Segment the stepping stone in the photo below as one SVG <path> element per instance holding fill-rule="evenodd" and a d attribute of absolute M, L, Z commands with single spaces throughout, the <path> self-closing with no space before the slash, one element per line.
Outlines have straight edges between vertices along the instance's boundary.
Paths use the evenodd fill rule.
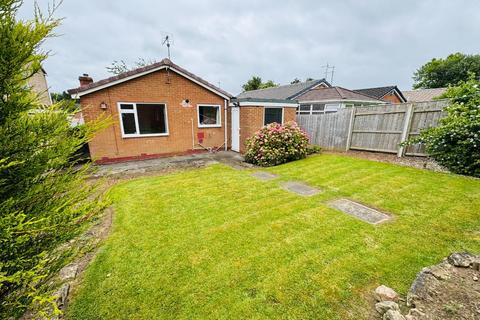
<path fill-rule="evenodd" d="M 254 178 L 255 177 L 260 180 L 267 181 L 275 179 L 279 176 L 278 175 L 267 172 L 262 171 L 258 171 L 251 174 Z"/>
<path fill-rule="evenodd" d="M 290 181 L 282 184 L 282 187 L 287 190 L 291 192 L 293 192 L 303 196 L 312 196 L 321 192 L 322 191 L 318 189 L 299 182 L 294 182 Z"/>
<path fill-rule="evenodd" d="M 391 216 L 374 209 L 368 207 L 359 203 L 346 199 L 338 199 L 327 203 L 330 207 L 341 211 L 347 214 L 355 217 L 371 224 L 378 224 L 391 219 Z"/>

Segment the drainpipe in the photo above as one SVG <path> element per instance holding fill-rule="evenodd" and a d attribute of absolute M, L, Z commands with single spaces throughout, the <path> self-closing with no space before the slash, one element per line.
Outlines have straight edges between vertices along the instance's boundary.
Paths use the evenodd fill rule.
<path fill-rule="evenodd" d="M 224 150 L 227 151 L 228 149 L 228 131 L 227 129 L 228 125 L 227 116 L 227 99 L 224 99 L 224 124 L 225 122 L 224 129 Z"/>

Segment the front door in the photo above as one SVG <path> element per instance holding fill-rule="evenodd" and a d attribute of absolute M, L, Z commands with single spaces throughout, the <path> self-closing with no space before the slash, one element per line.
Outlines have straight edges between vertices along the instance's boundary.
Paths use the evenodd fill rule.
<path fill-rule="evenodd" d="M 231 113 L 232 123 L 231 128 L 232 144 L 231 148 L 233 151 L 240 152 L 240 107 L 235 107 L 235 106 L 231 108 Z"/>

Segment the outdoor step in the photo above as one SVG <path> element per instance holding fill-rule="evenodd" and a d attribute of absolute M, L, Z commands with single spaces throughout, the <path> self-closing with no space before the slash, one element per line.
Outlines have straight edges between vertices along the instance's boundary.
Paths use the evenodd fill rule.
<path fill-rule="evenodd" d="M 256 178 L 263 181 L 267 181 L 272 180 L 278 178 L 278 175 L 271 173 L 262 171 L 258 171 L 253 173 L 250 175 Z"/>
<path fill-rule="evenodd" d="M 347 214 L 355 217 L 363 221 L 367 222 L 371 224 L 378 224 L 386 221 L 391 219 L 391 216 L 374 209 L 348 199 L 338 199 L 327 203 L 330 207 L 341 211 Z"/>
<path fill-rule="evenodd" d="M 289 182 L 282 183 L 282 187 L 287 190 L 291 192 L 293 192 L 303 196 L 312 196 L 321 192 L 321 190 L 300 182 L 289 181 Z"/>

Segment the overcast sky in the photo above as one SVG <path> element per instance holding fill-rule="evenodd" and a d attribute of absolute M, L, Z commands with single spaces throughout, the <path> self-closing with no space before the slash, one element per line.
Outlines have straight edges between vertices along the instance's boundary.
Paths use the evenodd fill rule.
<path fill-rule="evenodd" d="M 109 76 L 105 67 L 115 60 L 123 60 L 132 65 L 138 57 L 159 60 L 167 56 L 166 46 L 162 46 L 162 35 L 173 34 L 171 53 L 172 61 L 233 94 L 239 93 L 242 85 L 254 74 L 284 85 L 295 78 L 324 78 L 324 64 L 335 65 L 334 84 L 352 89 L 396 84 L 402 89 L 411 89 L 413 71 L 433 57 L 444 57 L 452 52 L 480 53 L 480 0 L 452 0 L 354 1 L 309 1 L 251 0 L 233 1 L 211 0 L 180 0 L 158 1 L 150 0 L 112 1 L 90 0 L 65 0 L 56 15 L 65 19 L 57 31 L 62 36 L 50 39 L 44 45 L 54 54 L 44 63 L 51 91 L 61 91 L 78 86 L 78 75 L 88 72 L 96 81 Z M 25 18 L 32 14 L 33 0 L 26 0 L 19 16 Z M 47 0 L 38 0 L 42 8 L 47 4 Z"/>

